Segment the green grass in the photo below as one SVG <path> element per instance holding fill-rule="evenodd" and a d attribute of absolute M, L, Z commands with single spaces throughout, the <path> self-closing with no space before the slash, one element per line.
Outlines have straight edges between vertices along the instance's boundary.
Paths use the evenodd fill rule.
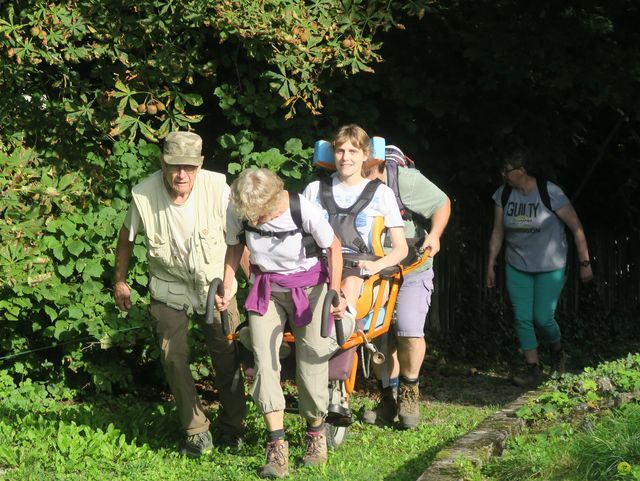
<path fill-rule="evenodd" d="M 507 480 L 552 481 L 586 481 L 593 480 L 640 481 L 640 407 L 637 403 L 637 394 L 640 389 L 640 354 L 628 353 L 622 357 L 605 362 L 593 367 L 586 367 L 580 375 L 568 374 L 545 383 L 540 391 L 517 410 L 517 415 L 527 422 L 527 430 L 521 435 L 510 440 L 503 455 L 479 468 L 471 460 L 463 458 L 456 460 L 459 477 L 465 481 L 500 481 Z M 611 406 L 618 406 L 626 400 L 636 402 L 612 411 Z"/>
<path fill-rule="evenodd" d="M 624 406 L 610 418 L 606 419 L 593 429 L 589 429 L 576 439 L 575 452 L 579 461 L 578 467 L 580 472 L 585 473 L 585 479 L 611 479 L 612 475 L 621 474 L 628 470 L 620 464 L 623 463 L 629 465 L 629 473 L 634 475 L 633 479 L 640 480 L 640 404 L 632 404 Z"/>
<path fill-rule="evenodd" d="M 466 459 L 460 459 L 458 463 L 461 478 L 467 481 L 587 481 L 608 480 L 621 481 L 640 480 L 640 406 L 637 402 L 637 392 L 640 388 L 640 354 L 628 354 L 623 357 L 602 363 L 594 367 L 586 367 L 580 375 L 567 375 L 548 381 L 540 392 L 517 411 L 518 416 L 527 421 L 527 431 L 509 441 L 502 456 L 479 468 Z M 622 399 L 636 400 L 612 411 L 611 406 L 618 406 Z"/>
<path fill-rule="evenodd" d="M 464 461 L 460 463 L 463 479 L 471 481 L 585 481 L 640 480 L 640 404 L 628 404 L 601 419 L 594 424 L 587 422 L 579 429 L 568 423 L 562 423 L 540 432 L 529 432 L 513 439 L 502 457 L 496 459 L 479 470 Z"/>
<path fill-rule="evenodd" d="M 238 450 L 217 450 L 202 459 L 189 460 L 174 453 L 181 438 L 172 404 L 144 403 L 130 397 L 102 398 L 90 403 L 55 402 L 36 388 L 8 390 L 5 384 L 0 403 L 0 480 L 146 480 L 257 480 L 256 470 L 264 461 L 264 426 L 261 418 L 251 404 L 245 445 Z M 418 431 L 409 432 L 363 425 L 357 422 L 351 427 L 345 443 L 332 453 L 326 466 L 315 468 L 299 468 L 298 462 L 302 455 L 303 426 L 298 416 L 287 414 L 286 421 L 291 448 L 292 473 L 295 480 L 399 480 L 416 479 L 432 461 L 439 450 L 467 432 L 494 410 L 490 408 L 432 402 L 422 406 L 424 423 Z M 364 398 L 354 398 L 354 406 L 372 403 Z M 213 409 L 210 418 L 216 418 Z"/>

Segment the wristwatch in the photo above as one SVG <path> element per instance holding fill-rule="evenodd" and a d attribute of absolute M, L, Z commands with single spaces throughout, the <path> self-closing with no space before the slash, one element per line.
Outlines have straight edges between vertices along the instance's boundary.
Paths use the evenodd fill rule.
<path fill-rule="evenodd" d="M 590 260 L 583 260 L 585 261 L 580 261 L 579 264 L 582 267 L 586 267 L 590 265 L 591 264 Z"/>

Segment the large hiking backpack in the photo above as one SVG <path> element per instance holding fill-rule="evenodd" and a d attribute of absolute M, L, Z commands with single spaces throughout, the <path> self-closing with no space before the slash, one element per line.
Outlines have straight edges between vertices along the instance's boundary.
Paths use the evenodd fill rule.
<path fill-rule="evenodd" d="M 331 177 L 320 180 L 320 202 L 328 214 L 330 224 L 341 241 L 342 246 L 353 250 L 358 253 L 367 254 L 372 254 L 367 244 L 358 232 L 355 224 L 357 216 L 363 209 L 367 207 L 372 200 L 378 186 L 383 183 L 379 180 L 373 180 L 368 183 L 356 201 L 350 206 L 346 208 L 342 208 L 337 205 L 333 196 L 332 186 L 333 180 Z"/>
<path fill-rule="evenodd" d="M 308 258 L 320 256 L 321 250 L 317 245 L 313 236 L 305 231 L 303 227 L 300 204 L 300 194 L 289 194 L 289 205 L 292 218 L 297 228 L 293 230 L 276 232 L 258 229 L 250 225 L 247 220 L 243 220 L 243 228 L 245 232 L 248 231 L 259 235 L 262 237 L 274 237 L 280 240 L 293 235 L 300 233 L 302 234 L 302 245 L 305 251 L 305 256 Z M 246 244 L 246 238 L 241 241 Z"/>
<path fill-rule="evenodd" d="M 398 181 L 398 169 L 403 168 L 415 169 L 415 162 L 401 151 L 397 146 L 389 145 L 385 149 L 385 167 L 387 174 L 387 184 L 393 191 L 403 220 L 408 221 L 413 221 L 422 226 L 428 225 L 428 220 L 421 215 L 413 212 L 405 206 L 401 198 Z"/>

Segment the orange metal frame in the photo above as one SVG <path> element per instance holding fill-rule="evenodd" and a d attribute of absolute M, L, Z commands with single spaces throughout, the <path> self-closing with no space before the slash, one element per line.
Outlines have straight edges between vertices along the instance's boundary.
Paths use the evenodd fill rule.
<path fill-rule="evenodd" d="M 406 266 L 399 266 L 399 270 L 390 276 L 386 277 L 377 274 L 366 279 L 363 285 L 363 293 L 357 303 L 357 319 L 361 319 L 369 315 L 373 295 L 374 287 L 378 287 L 377 296 L 373 304 L 373 312 L 370 324 L 366 332 L 357 331 L 340 347 L 345 350 L 365 343 L 365 339 L 370 341 L 388 332 L 393 318 L 393 314 L 398 293 L 404 276 L 425 263 L 429 256 L 426 252 L 413 264 Z M 375 241 L 373 247 L 373 254 L 380 256 L 384 256 L 384 249 L 382 245 L 382 235 L 384 231 L 384 221 L 382 217 L 377 217 L 374 223 L 372 231 L 372 237 Z M 356 351 L 351 373 L 345 384 L 347 394 L 351 394 L 354 388 L 358 362 L 358 355 Z M 383 321 L 380 326 L 376 326 L 380 310 L 383 306 L 385 293 L 389 284 L 389 292 L 386 301 L 386 309 Z"/>

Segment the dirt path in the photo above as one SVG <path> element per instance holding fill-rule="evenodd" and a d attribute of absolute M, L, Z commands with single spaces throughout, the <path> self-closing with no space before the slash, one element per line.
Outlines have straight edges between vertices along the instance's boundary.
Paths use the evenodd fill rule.
<path fill-rule="evenodd" d="M 448 363 L 441 359 L 427 358 L 421 371 L 420 386 L 423 402 L 428 403 L 433 401 L 483 407 L 488 406 L 494 406 L 498 408 L 513 401 L 527 390 L 514 386 L 509 380 L 507 370 L 503 367 L 480 369 L 464 363 Z M 364 379 L 360 371 L 356 388 L 359 394 L 372 398 L 377 399 L 376 381 L 372 379 Z"/>
<path fill-rule="evenodd" d="M 443 357 L 438 357 L 428 354 L 421 370 L 420 387 L 423 402 L 435 401 L 482 407 L 487 406 L 495 406 L 496 410 L 514 401 L 530 389 L 514 386 L 510 380 L 510 367 L 523 367 L 523 360 L 519 357 L 514 357 L 511 361 L 499 363 L 472 364 L 456 360 L 448 361 Z M 640 352 L 640 343 L 634 340 L 628 340 L 628 342 L 610 346 L 606 352 L 602 348 L 597 352 L 581 351 L 574 348 L 570 353 L 568 368 L 570 372 L 579 373 L 587 366 L 595 366 L 604 361 L 616 359 L 626 356 L 630 352 Z M 359 371 L 356 389 L 359 393 L 377 399 L 376 381 L 372 379 L 365 379 Z M 547 360 L 543 356 L 543 363 Z"/>

